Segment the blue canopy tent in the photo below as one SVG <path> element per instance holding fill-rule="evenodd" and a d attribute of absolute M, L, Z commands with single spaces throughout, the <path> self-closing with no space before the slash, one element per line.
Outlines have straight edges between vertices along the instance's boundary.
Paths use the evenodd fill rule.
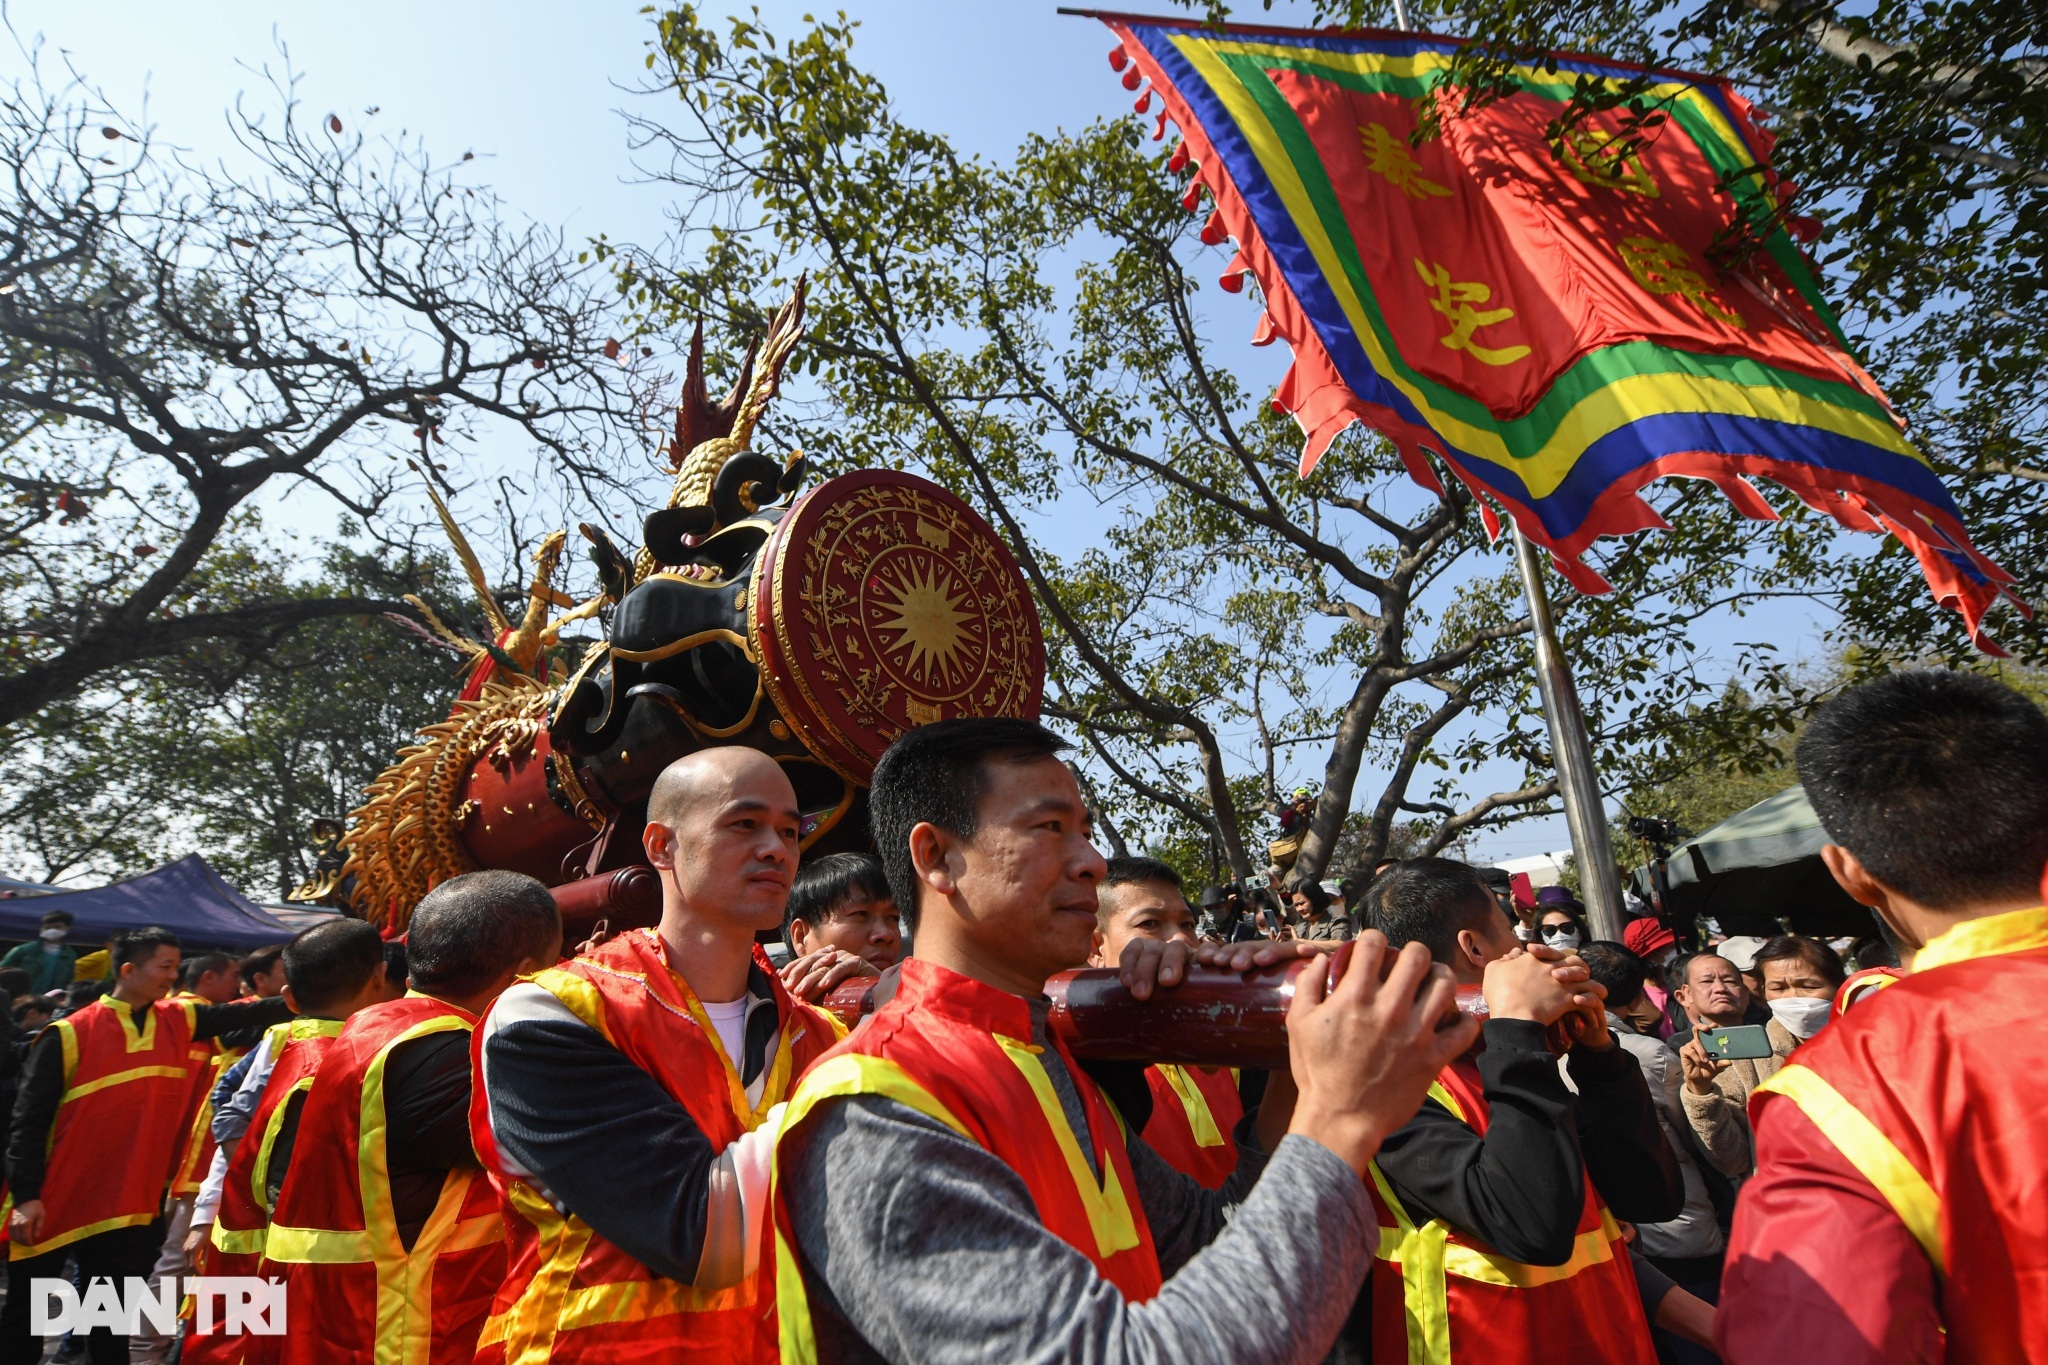
<path fill-rule="evenodd" d="M 0 940 L 27 941 L 36 937 L 42 915 L 61 909 L 75 916 L 69 940 L 81 953 L 95 949 L 116 931 L 157 924 L 176 933 L 186 948 L 249 950 L 289 940 L 295 931 L 224 883 L 202 858 L 195 854 L 132 879 L 98 888 L 0 900 Z"/>

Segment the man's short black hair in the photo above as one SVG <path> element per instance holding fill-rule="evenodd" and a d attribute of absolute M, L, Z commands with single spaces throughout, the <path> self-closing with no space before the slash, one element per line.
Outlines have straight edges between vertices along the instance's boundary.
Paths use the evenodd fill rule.
<path fill-rule="evenodd" d="M 192 989 L 202 977 L 234 966 L 234 959 L 222 952 L 206 952 L 187 959 L 182 963 L 180 982 L 183 988 Z"/>
<path fill-rule="evenodd" d="M 42 913 L 38 925 L 45 928 L 60 924 L 67 927 L 75 923 L 75 916 L 70 911 L 59 909 L 53 909 Z"/>
<path fill-rule="evenodd" d="M 286 980 L 300 1012 L 319 1015 L 351 999 L 364 988 L 384 962 L 384 942 L 377 929 L 364 921 L 339 917 L 303 930 L 282 948 Z"/>
<path fill-rule="evenodd" d="M 1409 942 L 1421 942 L 1438 963 L 1451 964 L 1456 956 L 1459 931 L 1489 932 L 1500 916 L 1497 902 L 1476 869 L 1460 861 L 1433 857 L 1403 860 L 1385 869 L 1367 890 L 1365 900 L 1371 926 L 1380 930 L 1395 949 Z"/>
<path fill-rule="evenodd" d="M 1761 978 L 1763 963 L 1775 960 L 1800 959 L 1806 962 L 1833 987 L 1839 987 L 1846 979 L 1847 974 L 1840 956 L 1831 945 L 1819 940 L 1799 935 L 1778 935 L 1768 940 L 1756 951 L 1753 968 Z"/>
<path fill-rule="evenodd" d="M 906 932 L 915 933 L 918 882 L 908 848 L 908 835 L 917 824 L 929 823 L 964 841 L 971 841 L 979 828 L 979 804 L 989 787 L 988 766 L 1000 762 L 1020 762 L 1055 756 L 1073 746 L 1033 720 L 992 717 L 942 720 L 910 730 L 896 740 L 878 761 L 869 797 L 871 830 Z"/>
<path fill-rule="evenodd" d="M 1692 962 L 1705 958 L 1713 958 L 1722 961 L 1741 976 L 1741 969 L 1735 968 L 1734 963 L 1712 948 L 1693 952 L 1682 952 L 1675 954 L 1665 967 L 1666 988 L 1671 991 L 1689 986 L 1689 969 Z"/>
<path fill-rule="evenodd" d="M 14 997 L 33 993 L 33 978 L 28 971 L 18 968 L 0 969 L 0 998 L 11 1002 Z"/>
<path fill-rule="evenodd" d="M 793 925 L 798 919 L 815 928 L 847 905 L 857 902 L 892 900 L 890 886 L 881 861 L 871 854 L 844 852 L 805 861 L 792 885 L 783 923 L 784 940 L 794 952 Z"/>
<path fill-rule="evenodd" d="M 1098 889 L 1121 885 L 1162 882 L 1171 886 L 1178 891 L 1183 889 L 1183 880 L 1180 874 L 1164 861 L 1152 857 L 1139 855 L 1123 855 L 1107 860 L 1107 871 L 1098 883 Z"/>
<path fill-rule="evenodd" d="M 255 977 L 272 972 L 285 946 L 280 944 L 255 950 L 245 955 L 238 964 L 238 971 L 246 990 L 253 992 L 255 988 Z"/>
<path fill-rule="evenodd" d="M 1618 1012 L 1634 1003 L 1644 995 L 1644 982 L 1650 970 L 1643 959 L 1623 945 L 1612 941 L 1596 940 L 1581 947 L 1578 954 L 1586 963 L 1592 980 L 1602 985 L 1606 990 L 1605 1005 L 1609 1012 Z"/>
<path fill-rule="evenodd" d="M 1848 849 L 1875 879 L 1920 904 L 1947 911 L 1986 901 L 2039 900 L 2038 888 L 2048 857 L 2048 717 L 2033 701 L 1990 679 L 1967 673 L 1914 669 L 1851 687 L 1816 711 L 1796 745 L 1796 764 L 1809 801 L 1831 839 Z"/>
<path fill-rule="evenodd" d="M 181 948 L 179 939 L 169 929 L 159 926 L 147 926 L 142 928 L 117 932 L 112 938 L 109 950 L 110 958 L 110 978 L 118 976 L 119 968 L 128 963 L 149 961 L 162 947 Z"/>
<path fill-rule="evenodd" d="M 407 927 L 407 964 L 413 989 L 439 997 L 466 997 L 484 990 L 528 958 L 541 967 L 552 966 L 562 935 L 560 913 L 553 896 L 541 882 L 529 876 L 506 870 L 486 870 L 462 874 L 439 884 L 419 902 Z"/>
<path fill-rule="evenodd" d="M 1161 883 L 1171 886 L 1178 893 L 1183 891 L 1182 877 L 1172 867 L 1159 859 L 1140 855 L 1122 855 L 1107 860 L 1105 874 L 1097 884 L 1097 926 L 1106 932 L 1112 903 L 1102 893 L 1116 886 Z"/>

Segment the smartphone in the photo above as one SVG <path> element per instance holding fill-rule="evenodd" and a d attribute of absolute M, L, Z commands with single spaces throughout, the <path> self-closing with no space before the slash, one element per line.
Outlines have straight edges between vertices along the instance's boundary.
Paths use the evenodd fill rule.
<path fill-rule="evenodd" d="M 1759 1025 L 1741 1025 L 1700 1031 L 1697 1035 L 1706 1054 L 1711 1058 L 1724 1061 L 1740 1059 L 1757 1060 L 1772 1057 L 1773 1051 L 1765 1026 Z"/>

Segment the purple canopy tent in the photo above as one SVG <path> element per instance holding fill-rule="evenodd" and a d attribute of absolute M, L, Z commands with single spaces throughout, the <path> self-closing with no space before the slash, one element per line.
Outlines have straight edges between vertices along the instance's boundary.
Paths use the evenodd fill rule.
<path fill-rule="evenodd" d="M 69 941 L 82 952 L 97 948 L 116 931 L 157 924 L 176 933 L 187 950 L 200 948 L 247 950 L 288 941 L 296 931 L 228 886 L 199 855 L 194 854 L 132 879 L 100 888 L 0 899 L 0 940 L 27 941 L 36 937 L 42 915 L 61 909 L 75 916 Z"/>

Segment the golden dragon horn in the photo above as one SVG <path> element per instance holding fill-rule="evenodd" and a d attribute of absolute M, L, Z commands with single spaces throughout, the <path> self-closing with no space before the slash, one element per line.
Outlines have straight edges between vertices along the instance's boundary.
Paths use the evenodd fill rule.
<path fill-rule="evenodd" d="M 505 643 L 504 652 L 524 671 L 531 674 L 540 654 L 551 598 L 551 580 L 556 570 L 566 541 L 566 532 L 558 530 L 549 534 L 536 552 L 536 570 L 523 617 L 517 629 Z"/>
<path fill-rule="evenodd" d="M 432 486 L 431 480 L 426 480 L 426 489 L 454 549 L 470 580 L 495 637 L 502 636 L 511 626 L 492 594 L 480 563 L 465 536 L 456 523 L 448 507 Z M 408 467 L 426 477 L 417 464 L 409 460 Z"/>
<path fill-rule="evenodd" d="M 749 449 L 754 430 L 777 391 L 782 370 L 803 332 L 803 316 L 807 284 L 807 276 L 799 276 L 790 299 L 778 310 L 762 343 L 753 381 L 736 416 L 731 434 L 736 449 Z"/>

